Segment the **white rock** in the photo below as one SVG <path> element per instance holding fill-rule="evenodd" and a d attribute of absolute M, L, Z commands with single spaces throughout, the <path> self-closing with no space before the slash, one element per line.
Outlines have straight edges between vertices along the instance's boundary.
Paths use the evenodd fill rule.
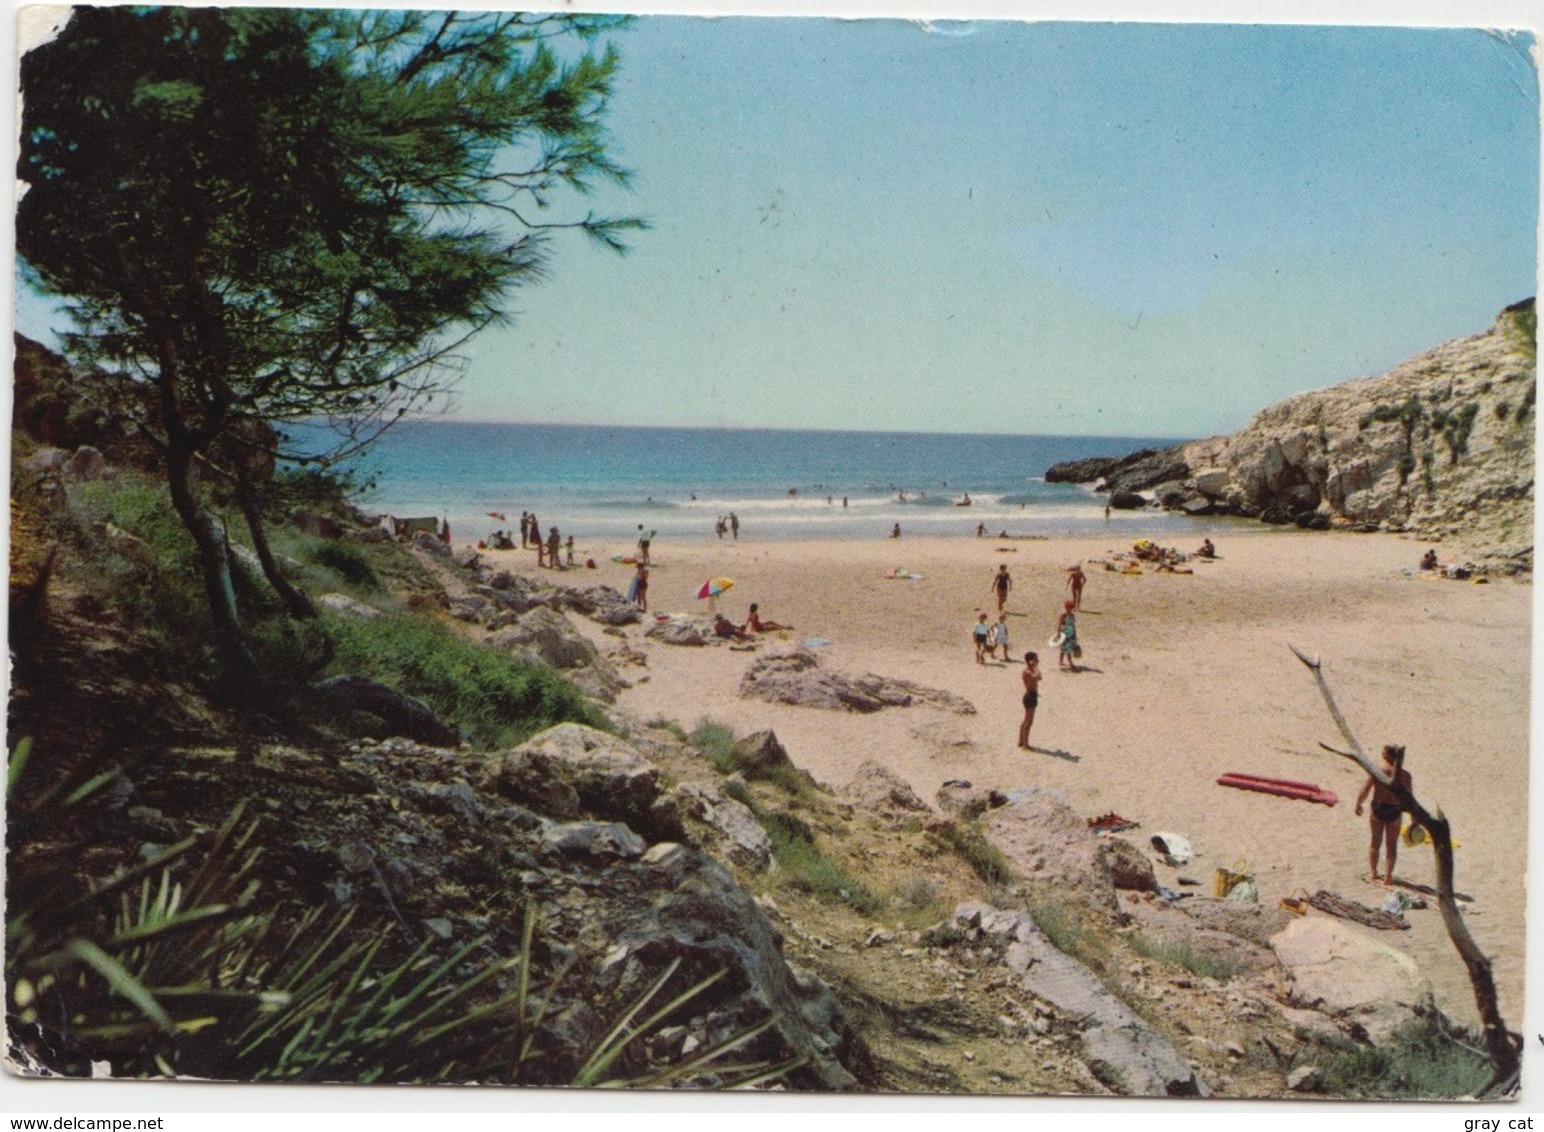
<path fill-rule="evenodd" d="M 1285 971 L 1287 999 L 1291 1006 L 1316 1010 L 1337 1020 L 1345 1027 L 1364 1032 L 1375 1045 L 1387 1042 L 1396 1030 L 1412 1020 L 1436 1011 L 1432 987 L 1409 956 L 1336 919 L 1313 917 L 1296 920 L 1271 940 L 1271 947 Z"/>

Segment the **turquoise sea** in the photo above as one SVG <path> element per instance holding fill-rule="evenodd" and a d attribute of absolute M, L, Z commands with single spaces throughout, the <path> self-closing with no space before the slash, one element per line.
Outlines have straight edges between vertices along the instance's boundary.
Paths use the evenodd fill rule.
<path fill-rule="evenodd" d="M 384 435 L 362 467 L 377 476 L 379 487 L 362 501 L 368 509 L 400 515 L 447 517 L 457 540 L 483 538 L 496 529 L 517 527 L 520 512 L 534 510 L 545 529 L 553 525 L 581 539 L 633 536 L 639 523 L 658 530 L 661 539 L 713 537 L 716 518 L 734 512 L 740 520 L 742 539 L 883 538 L 899 522 L 905 537 L 970 535 L 982 523 L 990 534 L 1072 536 L 1106 530 L 1102 497 L 1079 487 L 1043 482 L 1045 469 L 1057 462 L 1096 455 L 1116 455 L 1173 441 L 1161 438 L 1126 438 L 661 428 L 475 423 L 439 420 L 408 423 Z M 1179 534 L 1202 526 L 1184 516 L 1149 512 L 1113 514 L 1112 522 Z"/>

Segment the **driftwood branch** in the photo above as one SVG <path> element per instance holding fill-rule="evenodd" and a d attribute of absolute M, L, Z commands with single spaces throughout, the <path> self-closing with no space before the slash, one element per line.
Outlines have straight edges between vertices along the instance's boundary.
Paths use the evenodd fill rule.
<path fill-rule="evenodd" d="M 1295 655 L 1313 674 L 1329 712 L 1350 750 L 1340 750 L 1320 742 L 1321 748 L 1357 763 L 1375 781 L 1382 784 L 1429 834 L 1436 862 L 1438 904 L 1449 938 L 1467 968 L 1483 1027 L 1485 1048 L 1493 1066 L 1493 1075 L 1485 1091 L 1510 1091 L 1519 1077 L 1522 1042 L 1521 1035 L 1509 1030 L 1500 1014 L 1491 964 L 1468 931 L 1455 897 L 1453 849 L 1450 826 L 1440 810 L 1430 813 L 1396 777 L 1392 778 L 1368 758 L 1335 701 L 1319 660 L 1289 645 Z"/>

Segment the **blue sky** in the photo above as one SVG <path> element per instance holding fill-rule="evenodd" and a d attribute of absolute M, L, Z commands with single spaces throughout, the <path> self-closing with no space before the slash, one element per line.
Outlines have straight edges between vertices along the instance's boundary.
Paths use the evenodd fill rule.
<path fill-rule="evenodd" d="M 1254 411 L 1290 393 L 1381 371 L 1436 342 L 1483 329 L 1503 306 L 1536 291 L 1540 113 L 1531 37 L 1448 29 L 982 21 L 923 26 L 899 20 L 644 17 L 615 38 L 624 58 L 610 119 L 617 157 L 637 174 L 630 192 L 603 192 L 584 206 L 648 219 L 621 260 L 578 240 L 557 240 L 549 280 L 514 295 L 515 322 L 474 342 L 457 412 L 464 418 L 570 422 L 1197 436 L 1240 428 Z"/>

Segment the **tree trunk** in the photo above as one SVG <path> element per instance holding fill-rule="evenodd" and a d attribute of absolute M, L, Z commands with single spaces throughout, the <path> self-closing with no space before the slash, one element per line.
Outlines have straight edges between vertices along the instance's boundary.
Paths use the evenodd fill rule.
<path fill-rule="evenodd" d="M 1371 762 L 1336 703 L 1319 661 L 1288 645 L 1301 662 L 1312 671 L 1330 714 L 1351 749 L 1347 752 L 1319 743 L 1324 749 L 1356 762 L 1371 778 L 1385 786 L 1431 838 L 1436 863 L 1438 904 L 1449 938 L 1466 967 L 1482 1023 L 1485 1045 L 1494 1073 L 1482 1094 L 1494 1091 L 1504 1095 L 1514 1088 L 1520 1075 L 1522 1037 L 1509 1029 L 1501 1016 L 1491 963 L 1470 935 L 1457 902 L 1454 884 L 1454 866 L 1450 825 L 1441 812 L 1428 812 L 1396 775 L 1391 777 Z"/>
<path fill-rule="evenodd" d="M 256 671 L 256 662 L 245 643 L 231 575 L 228 543 L 223 528 L 198 500 L 191 484 L 190 470 L 192 453 L 183 446 L 169 444 L 167 451 L 167 479 L 174 508 L 194 541 L 207 598 L 223 681 L 238 689 L 249 685 Z"/>
<path fill-rule="evenodd" d="M 316 618 L 317 612 L 310 599 L 287 580 L 272 553 L 262 521 L 261 505 L 256 488 L 243 472 L 238 471 L 236 478 L 236 497 L 251 536 L 254 547 L 266 579 L 282 600 L 291 617 L 302 620 Z"/>

